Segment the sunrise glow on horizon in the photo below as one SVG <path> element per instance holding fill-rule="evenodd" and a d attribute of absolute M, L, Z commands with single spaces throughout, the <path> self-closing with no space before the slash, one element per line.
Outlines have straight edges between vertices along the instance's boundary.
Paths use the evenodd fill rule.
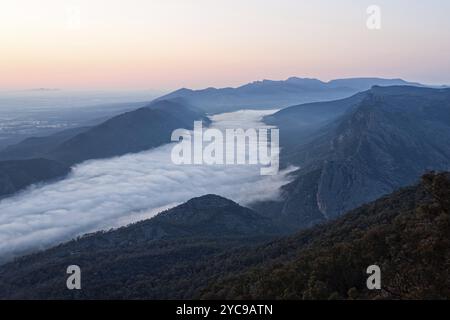
<path fill-rule="evenodd" d="M 163 90 L 181 87 L 200 88 L 208 86 L 235 86 L 257 79 L 284 79 L 290 76 L 312 77 L 324 80 L 357 76 L 374 76 L 404 79 L 432 84 L 450 84 L 450 2 L 438 0 L 425 1 L 387 0 L 369 1 L 345 0 L 341 1 L 329 0 L 306 1 L 294 0 L 146 0 L 41 0 L 2 0 L 0 7 L 0 89 L 20 89 L 42 87 L 70 89 L 152 89 Z M 368 6 L 375 3 L 382 9 L 382 29 L 370 31 L 366 25 Z"/>

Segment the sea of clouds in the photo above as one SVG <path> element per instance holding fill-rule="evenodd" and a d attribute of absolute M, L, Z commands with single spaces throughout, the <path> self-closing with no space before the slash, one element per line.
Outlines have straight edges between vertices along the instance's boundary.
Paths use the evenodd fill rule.
<path fill-rule="evenodd" d="M 260 200 L 276 199 L 279 195 L 279 188 L 288 182 L 289 169 L 273 176 L 261 176 L 258 165 L 231 165 L 226 166 L 196 165 L 174 165 L 170 159 L 173 143 L 147 151 L 109 159 L 88 161 L 74 167 L 72 172 L 66 179 L 49 184 L 31 187 L 21 193 L 0 202 L 0 261 L 27 252 L 44 248 L 89 232 L 119 227 L 134 222 L 151 217 L 163 210 L 177 205 L 195 197 L 211 193 L 223 196 L 244 205 Z M 214 127 L 220 128 L 264 126 L 259 120 L 270 111 L 240 111 L 212 117 Z"/>

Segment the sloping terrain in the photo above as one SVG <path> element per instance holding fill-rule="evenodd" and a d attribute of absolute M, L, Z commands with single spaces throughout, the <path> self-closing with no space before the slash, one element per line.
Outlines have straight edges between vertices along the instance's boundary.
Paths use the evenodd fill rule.
<path fill-rule="evenodd" d="M 3 173 L 3 179 L 0 180 L 0 189 L 4 195 L 13 193 L 33 183 L 42 182 L 67 174 L 70 166 L 87 160 L 105 158 L 143 151 L 171 142 L 172 131 L 179 128 L 192 129 L 195 120 L 201 120 L 207 125 L 210 121 L 203 113 L 193 107 L 177 101 L 167 101 L 163 100 L 152 103 L 145 107 L 121 114 L 93 127 L 70 129 L 47 137 L 29 138 L 16 145 L 11 146 L 0 152 L 0 159 L 9 160 L 2 165 L 9 166 L 14 162 L 17 166 L 26 164 L 26 171 L 22 170 L 19 177 L 16 170 L 10 171 L 7 178 Z M 39 163 L 47 160 L 48 166 L 44 168 L 40 166 L 33 167 L 33 163 Z M 52 171 L 48 171 L 50 165 L 56 168 Z M 10 179 L 21 180 L 17 183 Z M 29 161 L 16 161 L 25 159 Z"/>
<path fill-rule="evenodd" d="M 237 261 L 259 261 L 249 268 L 222 274 L 205 289 L 200 296 L 205 299 L 450 299 L 450 174 L 437 174 L 431 173 L 424 176 L 420 185 L 402 190 L 359 208 L 333 222 L 304 231 L 286 240 L 276 241 L 250 253 L 244 253 L 223 258 L 229 265 Z M 369 276 L 366 271 L 370 265 L 378 265 L 381 270 L 381 290 L 367 290 L 366 281 Z"/>
<path fill-rule="evenodd" d="M 308 138 L 313 138 L 318 131 L 323 130 L 323 127 L 332 122 L 359 104 L 366 97 L 366 92 L 361 92 L 347 98 L 338 100 L 301 104 L 285 108 L 271 115 L 264 117 L 264 122 L 270 125 L 274 125 L 280 129 L 280 142 L 283 147 L 289 149 L 297 146 L 308 141 Z"/>
<path fill-rule="evenodd" d="M 0 161 L 0 198 L 10 195 L 32 184 L 38 183 L 63 177 L 70 172 L 70 168 L 56 161 L 37 158 L 39 159 L 21 160 Z"/>
<path fill-rule="evenodd" d="M 47 154 L 47 157 L 58 160 L 65 163 L 72 164 L 78 163 L 85 160 L 105 158 L 143 151 L 170 142 L 172 131 L 179 128 L 192 129 L 195 120 L 201 120 L 208 121 L 206 117 L 200 112 L 190 107 L 174 101 L 166 101 L 162 100 L 151 104 L 145 107 L 116 116 L 100 124 L 65 141 Z"/>
<path fill-rule="evenodd" d="M 61 131 L 48 136 L 27 138 L 16 144 L 11 145 L 0 151 L 0 160 L 19 160 L 30 159 L 43 156 L 51 152 L 61 144 L 66 141 L 90 129 L 90 127 L 82 127 L 78 128 L 73 128 Z"/>
<path fill-rule="evenodd" d="M 0 298 L 152 298 L 189 297 L 195 288 L 206 284 L 206 279 L 201 274 L 197 275 L 197 284 L 192 274 L 193 268 L 207 257 L 221 252 L 228 248 L 259 243 L 273 238 L 277 233 L 270 220 L 225 198 L 213 195 L 206 195 L 159 214 L 154 218 L 112 231 L 94 233 L 45 251 L 24 257 L 0 267 Z M 72 264 L 77 264 L 82 268 L 84 289 L 78 293 L 67 290 L 65 283 L 65 269 Z"/>

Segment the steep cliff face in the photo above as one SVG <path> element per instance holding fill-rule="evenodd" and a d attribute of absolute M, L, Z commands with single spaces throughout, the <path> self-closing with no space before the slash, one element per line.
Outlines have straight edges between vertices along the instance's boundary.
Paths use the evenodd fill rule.
<path fill-rule="evenodd" d="M 450 163 L 450 90 L 406 87 L 374 87 L 356 107 L 350 108 L 348 112 L 332 124 L 328 125 L 312 142 L 289 150 L 284 155 L 284 162 L 298 165 L 301 169 L 297 171 L 295 180 L 284 188 L 285 201 L 283 207 L 283 217 L 289 217 L 303 226 L 307 226 L 318 221 L 336 217 L 342 213 L 390 192 L 398 188 L 412 183 L 428 170 L 449 170 Z"/>

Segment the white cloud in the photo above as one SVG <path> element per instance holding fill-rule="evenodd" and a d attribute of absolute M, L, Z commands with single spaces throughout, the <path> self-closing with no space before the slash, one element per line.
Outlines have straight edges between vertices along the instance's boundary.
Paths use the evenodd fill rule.
<path fill-rule="evenodd" d="M 70 176 L 63 180 L 42 186 L 34 186 L 15 196 L 0 201 L 0 260 L 28 251 L 47 247 L 85 233 L 124 225 L 153 216 L 160 211 L 184 202 L 194 197 L 212 193 L 224 196 L 244 205 L 257 200 L 273 199 L 278 197 L 279 187 L 288 182 L 285 171 L 273 176 L 260 176 L 259 166 L 242 165 L 238 166 L 175 165 L 170 160 L 172 143 L 149 151 L 103 160 L 89 161 L 76 166 Z M 250 124 L 255 125 L 255 119 L 260 117 L 261 113 L 248 111 L 213 117 L 217 126 L 222 126 L 231 118 L 238 116 L 242 121 L 233 120 L 233 125 L 245 127 Z"/>

